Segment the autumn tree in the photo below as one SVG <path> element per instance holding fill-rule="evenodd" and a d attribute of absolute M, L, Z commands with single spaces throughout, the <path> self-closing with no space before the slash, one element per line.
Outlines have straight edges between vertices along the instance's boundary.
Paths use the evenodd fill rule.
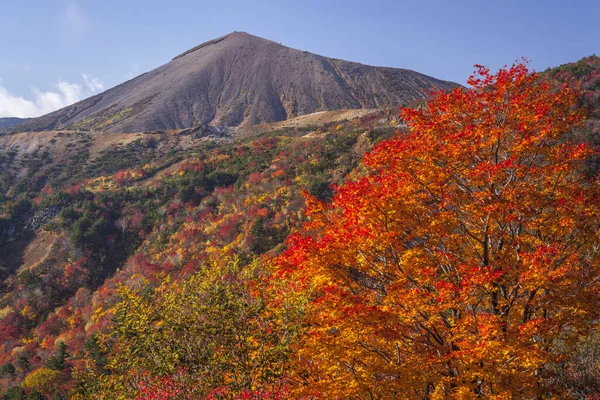
<path fill-rule="evenodd" d="M 30 391 L 30 398 L 50 398 L 64 398 L 60 389 L 65 380 L 60 371 L 53 369 L 45 368 L 41 368 L 28 375 L 23 381 L 22 385 L 26 390 Z"/>
<path fill-rule="evenodd" d="M 115 320 L 116 324 L 112 336 L 96 340 L 90 349 L 96 351 L 112 344 L 112 352 L 100 366 L 91 350 L 87 360 L 88 372 L 77 375 L 84 396 L 101 399 L 110 398 L 165 399 L 231 398 L 252 392 L 251 398 L 278 399 L 286 386 L 285 376 L 289 366 L 289 347 L 297 332 L 293 310 L 285 309 L 270 311 L 265 309 L 265 298 L 257 265 L 244 265 L 236 258 L 225 258 L 223 264 L 209 264 L 186 279 L 177 281 L 168 278 L 157 287 L 122 287 L 120 293 L 122 297 Z"/>
<path fill-rule="evenodd" d="M 584 120 L 577 108 L 577 91 L 569 86 L 553 89 L 520 63 L 492 74 L 482 66 L 468 82 L 471 88 L 438 93 L 424 108 L 401 110 L 411 133 L 384 142 L 365 156 L 366 176 L 338 188 L 330 205 L 308 196 L 308 222 L 301 232 L 290 239 L 290 248 L 279 260 L 278 274 L 288 281 L 288 296 L 312 294 L 307 320 L 311 327 L 298 351 L 299 362 L 295 377 L 300 393 L 335 398 L 533 398 L 561 393 L 562 388 L 551 385 L 552 366 L 564 362 L 569 352 L 555 350 L 571 347 L 577 337 L 589 331 L 598 319 L 600 198 L 597 181 L 586 180 L 580 168 L 591 152 L 588 147 L 570 141 L 568 132 Z"/>

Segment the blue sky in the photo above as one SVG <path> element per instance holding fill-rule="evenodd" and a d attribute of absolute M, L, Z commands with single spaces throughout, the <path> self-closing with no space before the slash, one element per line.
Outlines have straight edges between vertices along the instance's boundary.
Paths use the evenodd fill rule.
<path fill-rule="evenodd" d="M 524 56 L 529 58 L 534 69 L 542 70 L 600 52 L 600 0 L 471 0 L 404 1 L 400 0 L 342 1 L 314 0 L 272 1 L 231 0 L 225 1 L 181 0 L 4 0 L 0 8 L 0 116 L 28 116 L 42 114 L 113 86 L 131 77 L 159 66 L 178 54 L 200 43 L 236 30 L 248 32 L 296 48 L 333 57 L 370 64 L 413 69 L 440 78 L 464 83 L 477 63 L 495 69 Z"/>

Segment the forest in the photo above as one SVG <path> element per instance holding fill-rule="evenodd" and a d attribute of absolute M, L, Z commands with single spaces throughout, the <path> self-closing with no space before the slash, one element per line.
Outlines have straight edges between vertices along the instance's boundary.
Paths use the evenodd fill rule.
<path fill-rule="evenodd" d="M 600 397 L 600 177 L 600 57 L 594 56 L 536 74 L 522 61 L 493 72 L 479 65 L 466 87 L 432 93 L 423 103 L 314 127 L 281 129 L 221 143 L 207 141 L 195 147 L 163 150 L 161 138 L 140 139 L 106 151 L 90 163 L 88 131 L 77 136 L 79 149 L 69 164 L 57 163 L 44 151 L 23 161 L 14 153 L 0 154 L 0 254 L 15 254 L 40 242 L 36 259 L 0 257 L 0 397 L 8 399 L 472 399 L 594 399 Z M 7 166 L 25 163 L 37 166 L 18 176 Z"/>

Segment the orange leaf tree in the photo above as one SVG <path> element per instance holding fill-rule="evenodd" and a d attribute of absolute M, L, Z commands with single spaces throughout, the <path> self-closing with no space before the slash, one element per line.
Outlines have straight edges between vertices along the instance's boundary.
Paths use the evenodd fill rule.
<path fill-rule="evenodd" d="M 521 63 L 492 74 L 482 66 L 469 81 L 472 88 L 439 93 L 423 108 L 401 111 L 411 131 L 379 145 L 363 160 L 369 171 L 364 177 L 339 187 L 331 205 L 308 198 L 309 221 L 300 233 L 290 238 L 290 248 L 279 259 L 279 274 L 289 281 L 288 295 L 312 293 L 312 300 L 307 310 L 309 330 L 299 350 L 298 378 L 301 392 L 333 398 L 469 398 L 477 397 L 520 398 L 556 393 L 559 389 L 550 385 L 551 366 L 562 361 L 557 346 L 568 347 L 576 337 L 584 334 L 598 317 L 599 211 L 598 182 L 585 181 L 580 164 L 591 154 L 587 147 L 568 141 L 568 132 L 584 119 L 576 107 L 577 91 L 567 86 L 557 90 L 544 83 Z"/>

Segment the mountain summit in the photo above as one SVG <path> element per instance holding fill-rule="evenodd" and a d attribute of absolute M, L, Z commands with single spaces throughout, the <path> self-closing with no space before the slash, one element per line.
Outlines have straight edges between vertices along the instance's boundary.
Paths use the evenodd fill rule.
<path fill-rule="evenodd" d="M 426 97 L 428 90 L 454 88 L 456 84 L 436 79 L 410 70 L 370 66 L 326 57 L 287 47 L 246 33 L 235 32 L 202 44 L 176 57 L 168 63 L 95 96 L 20 125 L 17 130 L 85 129 L 115 132 L 132 132 L 148 130 L 181 129 L 205 124 L 229 126 L 249 125 L 282 120 L 319 111 L 344 109 L 379 108 L 398 106 Z"/>

